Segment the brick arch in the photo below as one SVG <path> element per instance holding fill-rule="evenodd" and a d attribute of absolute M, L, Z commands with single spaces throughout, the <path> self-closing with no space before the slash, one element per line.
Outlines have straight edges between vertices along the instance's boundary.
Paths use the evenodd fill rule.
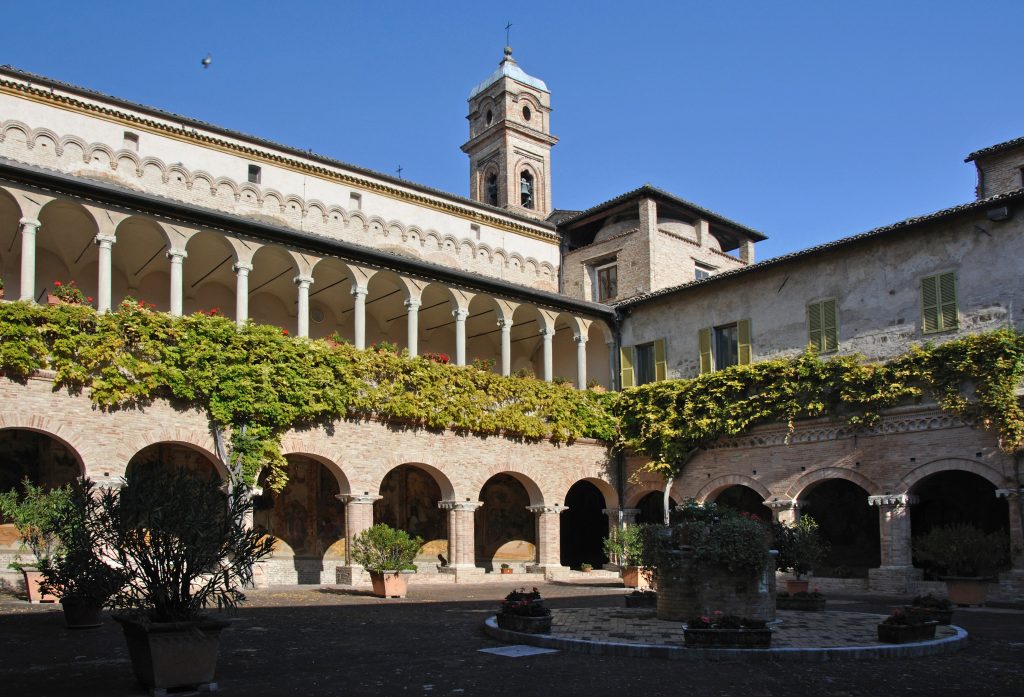
<path fill-rule="evenodd" d="M 651 482 L 647 482 L 642 485 L 637 487 L 631 488 L 625 499 L 626 503 L 625 508 L 637 508 L 641 500 L 652 493 L 656 493 L 663 496 L 664 494 L 664 486 L 660 485 L 656 486 Z M 674 497 L 678 500 L 678 497 Z"/>
<path fill-rule="evenodd" d="M 611 484 L 597 477 L 590 477 L 584 476 L 574 480 L 564 487 L 561 493 L 561 500 L 555 502 L 563 504 L 570 489 L 578 483 L 584 481 L 594 485 L 600 492 L 604 498 L 606 508 L 618 508 L 619 498 L 617 493 Z"/>
<path fill-rule="evenodd" d="M 179 428 L 172 428 L 140 433 L 133 441 L 131 445 L 121 444 L 116 448 L 114 457 L 125 473 L 130 462 L 139 452 L 148 447 L 162 443 L 170 443 L 182 445 L 201 453 L 209 460 L 222 480 L 226 480 L 229 472 L 216 453 L 216 446 L 212 435 L 208 432 Z"/>
<path fill-rule="evenodd" d="M 806 473 L 789 488 L 786 497 L 797 501 L 800 495 L 804 494 L 809 488 L 820 482 L 833 479 L 843 479 L 859 486 L 866 491 L 869 496 L 883 493 L 882 488 L 868 478 L 858 472 L 844 468 L 832 467 L 827 467 Z"/>
<path fill-rule="evenodd" d="M 941 458 L 919 466 L 904 476 L 896 486 L 893 493 L 908 493 L 922 481 L 930 476 L 941 472 L 952 471 L 963 471 L 972 473 L 982 477 L 998 488 L 1004 486 L 1008 480 L 1002 474 L 993 468 L 983 463 L 971 460 L 959 458 Z"/>
<path fill-rule="evenodd" d="M 697 502 L 704 503 L 710 498 L 716 496 L 726 489 L 735 486 L 744 486 L 758 493 L 766 502 L 772 493 L 762 484 L 756 480 L 746 475 L 733 474 L 719 477 L 707 482 L 694 497 Z"/>
<path fill-rule="evenodd" d="M 328 469 L 337 481 L 339 488 L 339 494 L 351 494 L 352 488 L 341 464 L 343 457 L 339 449 L 330 448 L 314 442 L 287 439 L 282 442 L 281 452 L 283 456 L 293 455 L 307 457 Z"/>
<path fill-rule="evenodd" d="M 27 430 L 42 434 L 58 441 L 72 453 L 78 462 L 81 476 L 90 476 L 98 466 L 91 466 L 91 462 L 99 462 L 103 460 L 98 453 L 93 457 L 85 457 L 91 455 L 89 446 L 83 434 L 73 427 L 64 422 L 51 419 L 34 414 L 10 413 L 12 414 L 0 414 L 0 430 Z"/>
<path fill-rule="evenodd" d="M 482 493 L 483 489 L 492 478 L 501 475 L 506 475 L 511 477 L 520 483 L 526 491 L 530 501 L 530 505 L 540 505 L 544 503 L 544 496 L 542 491 L 536 482 L 529 476 L 519 471 L 506 467 L 496 467 L 489 471 L 486 477 L 477 489 L 476 497 L 471 500 L 477 500 Z"/>
<path fill-rule="evenodd" d="M 455 498 L 454 486 L 448 476 L 437 465 L 430 462 L 431 458 L 409 459 L 402 459 L 396 462 L 397 456 L 388 463 L 379 476 L 370 491 L 374 494 L 378 493 L 385 477 L 400 466 L 407 465 L 417 467 L 429 473 L 435 480 L 440 488 L 442 500 L 450 500 Z"/>

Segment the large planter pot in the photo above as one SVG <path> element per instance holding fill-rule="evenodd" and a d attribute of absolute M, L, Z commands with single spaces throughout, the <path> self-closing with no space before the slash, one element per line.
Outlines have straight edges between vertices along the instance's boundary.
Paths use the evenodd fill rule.
<path fill-rule="evenodd" d="M 671 569 L 659 569 L 656 615 L 659 620 L 684 622 L 693 617 L 705 614 L 709 609 L 722 611 L 724 614 L 765 621 L 774 620 L 776 611 L 774 587 L 771 582 L 775 569 L 766 569 L 761 576 L 736 574 L 722 567 L 698 564 L 693 558 L 691 552 L 685 548 L 675 557 Z"/>
<path fill-rule="evenodd" d="M 71 598 L 62 598 L 61 603 L 66 624 L 71 629 L 82 629 L 99 627 L 102 623 L 102 603 L 87 599 Z"/>
<path fill-rule="evenodd" d="M 684 633 L 685 647 L 698 648 L 769 648 L 771 643 L 772 630 L 767 628 L 763 629 L 693 629 L 685 628 Z"/>
<path fill-rule="evenodd" d="M 826 601 L 825 597 L 794 597 L 776 596 L 776 608 L 780 610 L 821 611 L 825 609 Z"/>
<path fill-rule="evenodd" d="M 374 595 L 385 598 L 402 598 L 406 597 L 409 576 L 415 572 L 409 571 L 403 571 L 389 570 L 381 572 L 370 572 L 371 581 Z"/>
<path fill-rule="evenodd" d="M 878 628 L 878 640 L 883 643 L 892 644 L 909 643 L 929 640 L 934 638 L 937 625 L 937 622 L 928 622 L 923 624 L 913 625 L 902 625 L 879 623 Z"/>
<path fill-rule="evenodd" d="M 952 603 L 959 606 L 982 605 L 986 602 L 988 583 L 983 579 L 971 577 L 944 577 L 947 588 L 948 599 Z"/>
<path fill-rule="evenodd" d="M 134 672 L 139 681 L 153 690 L 164 690 L 174 688 L 208 685 L 214 681 L 220 632 L 230 624 L 227 620 L 207 619 L 189 622 L 151 623 L 146 624 L 125 616 L 113 615 L 114 619 L 121 624 L 125 635 Z"/>
<path fill-rule="evenodd" d="M 60 598 L 56 595 L 42 592 L 39 587 L 43 580 L 43 573 L 35 569 L 23 568 L 22 570 L 28 598 L 29 602 L 35 604 L 45 602 L 57 602 Z"/>
<path fill-rule="evenodd" d="M 639 566 L 626 566 L 622 568 L 623 585 L 628 588 L 634 588 L 642 590 L 652 588 L 644 573 L 645 569 Z"/>
<path fill-rule="evenodd" d="M 551 630 L 552 620 L 551 615 L 537 617 L 517 615 L 511 615 L 503 613 L 496 614 L 497 623 L 500 628 L 519 632 L 537 634 L 549 634 Z"/>
<path fill-rule="evenodd" d="M 787 592 L 791 595 L 795 595 L 797 593 L 804 593 L 808 592 L 809 585 L 809 581 L 805 580 L 794 580 L 785 580 Z"/>

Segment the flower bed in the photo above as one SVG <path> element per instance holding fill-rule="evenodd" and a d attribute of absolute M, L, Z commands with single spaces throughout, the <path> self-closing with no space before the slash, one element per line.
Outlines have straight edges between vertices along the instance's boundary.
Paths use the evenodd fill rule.
<path fill-rule="evenodd" d="M 534 587 L 529 593 L 524 587 L 519 590 L 514 590 L 506 596 L 501 606 L 501 610 L 496 616 L 496 620 L 499 627 L 513 631 L 529 633 L 550 633 L 552 621 L 551 612 L 544 604 L 538 589 Z"/>
<path fill-rule="evenodd" d="M 902 610 L 895 610 L 891 615 L 878 625 L 878 640 L 883 643 L 896 644 L 923 641 L 934 638 L 938 622 L 925 620 L 919 613 L 909 613 Z"/>

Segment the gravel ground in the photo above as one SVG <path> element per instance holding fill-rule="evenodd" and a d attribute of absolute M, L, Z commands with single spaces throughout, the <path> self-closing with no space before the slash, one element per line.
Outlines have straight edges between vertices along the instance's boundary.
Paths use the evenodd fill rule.
<path fill-rule="evenodd" d="M 764 697 L 882 695 L 948 695 L 1018 697 L 1024 694 L 1024 611 L 992 608 L 958 609 L 953 620 L 972 634 L 967 648 L 954 655 L 911 659 L 815 664 L 713 662 L 705 665 L 664 660 L 593 656 L 562 652 L 515 658 L 484 654 L 478 650 L 501 645 L 483 634 L 481 625 L 512 585 L 420 585 L 411 583 L 409 598 L 386 600 L 371 597 L 368 592 L 330 587 L 305 587 L 254 591 L 222 638 L 217 677 L 222 695 L 269 696 L 415 695 L 424 697 L 490 695 L 679 695 Z M 118 696 L 147 694 L 133 679 L 120 627 L 108 619 L 99 630 L 66 630 L 59 607 L 32 605 L 8 597 L 0 600 L 0 693 L 3 697 Z M 605 583 L 544 583 L 539 588 L 551 607 L 621 607 L 624 590 Z M 905 599 L 844 596 L 843 610 L 884 613 Z"/>

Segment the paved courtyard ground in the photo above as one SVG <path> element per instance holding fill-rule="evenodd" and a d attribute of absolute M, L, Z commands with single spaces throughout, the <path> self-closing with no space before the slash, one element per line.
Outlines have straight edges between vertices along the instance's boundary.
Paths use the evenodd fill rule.
<path fill-rule="evenodd" d="M 958 609 L 953 621 L 970 632 L 969 646 L 957 654 L 924 658 L 817 664 L 773 663 L 683 663 L 661 659 L 594 656 L 562 652 L 515 658 L 482 653 L 480 649 L 502 646 L 482 632 L 481 626 L 513 584 L 416 585 L 414 579 L 407 600 L 381 600 L 365 592 L 331 587 L 304 587 L 255 591 L 222 639 L 218 675 L 222 695 L 382 696 L 570 695 L 682 695 L 750 697 L 956 695 L 1014 697 L 1024 694 L 1024 610 L 990 608 Z M 98 630 L 67 631 L 59 607 L 35 606 L 8 597 L 0 599 L 0 694 L 4 697 L 120 696 L 146 694 L 134 681 L 120 628 L 110 619 Z M 554 608 L 622 608 L 624 590 L 603 582 L 540 583 L 541 593 Z M 831 609 L 882 613 L 906 599 L 847 596 L 830 598 Z"/>

